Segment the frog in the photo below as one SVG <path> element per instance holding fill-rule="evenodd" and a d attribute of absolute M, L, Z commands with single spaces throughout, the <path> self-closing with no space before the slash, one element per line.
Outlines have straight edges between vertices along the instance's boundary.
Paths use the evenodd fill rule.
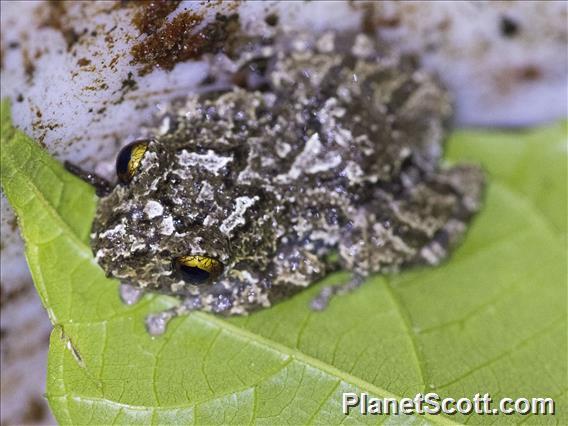
<path fill-rule="evenodd" d="M 163 334 L 170 319 L 196 310 L 222 315 L 243 315 L 269 307 L 317 283 L 332 271 L 345 270 L 352 276 L 344 284 L 326 287 L 310 302 L 310 309 L 324 311 L 334 295 L 354 291 L 370 274 L 390 274 L 415 265 L 439 265 L 462 240 L 473 216 L 481 209 L 484 184 L 484 173 L 476 164 L 444 164 L 442 157 L 453 111 L 450 95 L 440 82 L 409 58 L 389 52 L 374 38 L 362 33 L 343 38 L 334 32 L 318 36 L 296 37 L 286 45 L 263 46 L 258 56 L 248 53 L 244 68 L 263 71 L 246 77 L 247 84 L 237 84 L 169 101 L 142 139 L 127 144 L 118 154 L 116 166 L 119 183 L 100 199 L 92 229 L 91 244 L 96 260 L 108 276 L 120 280 L 121 298 L 127 303 L 134 303 L 146 292 L 172 296 L 178 301 L 172 309 L 147 315 L 146 326 L 151 335 Z M 253 62 L 263 67 L 250 67 Z"/>

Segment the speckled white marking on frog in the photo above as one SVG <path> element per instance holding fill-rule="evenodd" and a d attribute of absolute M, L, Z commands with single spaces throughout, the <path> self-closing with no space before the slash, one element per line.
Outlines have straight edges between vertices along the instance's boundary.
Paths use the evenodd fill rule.
<path fill-rule="evenodd" d="M 446 252 L 440 244 L 435 243 L 431 245 L 423 247 L 420 252 L 420 256 L 427 262 L 431 265 L 437 265 L 444 256 L 445 256 Z"/>
<path fill-rule="evenodd" d="M 176 293 L 184 289 L 184 287 L 186 287 L 185 283 L 182 281 L 178 281 L 180 282 L 173 283 L 170 287 L 172 292 L 175 293 Z"/>
<path fill-rule="evenodd" d="M 162 215 L 164 210 L 162 205 L 158 202 L 153 200 L 149 200 L 143 210 L 149 219 L 153 219 L 154 218 Z"/>
<path fill-rule="evenodd" d="M 347 146 L 352 142 L 353 138 L 352 132 L 347 129 L 341 128 L 337 128 L 335 132 L 334 139 L 337 144 L 343 146 Z"/>
<path fill-rule="evenodd" d="M 290 144 L 283 142 L 277 142 L 276 145 L 276 151 L 277 155 L 281 158 L 284 158 L 289 154 L 292 149 L 290 145 Z"/>
<path fill-rule="evenodd" d="M 217 220 L 211 215 L 207 215 L 203 222 L 203 225 L 207 227 L 213 226 Z"/>
<path fill-rule="evenodd" d="M 172 216 L 168 215 L 163 220 L 160 226 L 160 233 L 163 235 L 172 235 L 175 230 L 175 229 Z"/>
<path fill-rule="evenodd" d="M 305 218 L 301 216 L 297 218 L 297 222 L 293 227 L 294 231 L 299 235 L 304 235 L 312 231 L 313 230 L 313 226 L 311 222 L 310 222 Z"/>
<path fill-rule="evenodd" d="M 367 36 L 363 34 L 359 34 L 356 38 L 351 50 L 352 54 L 356 57 L 362 58 L 366 58 L 371 57 L 374 53 L 374 48 L 372 39 Z"/>
<path fill-rule="evenodd" d="M 218 155 L 212 150 L 208 150 L 206 154 L 201 154 L 193 152 L 189 152 L 184 150 L 176 156 L 180 165 L 192 169 L 190 168 L 200 167 L 218 176 L 220 170 L 224 168 L 227 164 L 234 159 L 230 156 L 222 156 Z"/>
<path fill-rule="evenodd" d="M 144 250 L 148 247 L 146 243 L 143 241 L 135 241 L 131 246 L 129 250 L 130 253 L 133 253 L 139 250 Z"/>
<path fill-rule="evenodd" d="M 319 52 L 326 53 L 331 53 L 335 47 L 335 34 L 331 32 L 328 32 L 318 39 L 316 45 Z"/>
<path fill-rule="evenodd" d="M 100 259 L 104 257 L 106 251 L 103 249 L 98 249 L 95 255 L 95 259 L 98 263 L 99 259 Z"/>
<path fill-rule="evenodd" d="M 251 197 L 242 196 L 235 199 L 235 208 L 229 216 L 221 225 L 219 229 L 224 235 L 229 235 L 234 228 L 240 225 L 244 225 L 246 222 L 244 216 L 246 210 L 255 204 L 255 202 L 259 200 L 259 196 Z"/>
<path fill-rule="evenodd" d="M 229 276 L 245 282 L 250 282 L 248 283 L 254 284 L 258 282 L 257 278 L 252 276 L 251 272 L 235 269 L 234 269 L 230 271 Z"/>
<path fill-rule="evenodd" d="M 320 140 L 319 134 L 315 132 L 306 143 L 303 151 L 297 156 L 288 173 L 276 176 L 276 180 L 280 182 L 285 182 L 291 179 L 297 179 L 302 173 L 311 174 L 315 174 L 335 168 L 341 163 L 341 156 L 334 151 L 325 152 Z"/>
<path fill-rule="evenodd" d="M 150 186 L 150 190 L 152 191 L 156 191 L 158 188 L 158 184 L 161 180 L 161 178 L 157 178 L 153 180 Z"/>
<path fill-rule="evenodd" d="M 253 169 L 249 164 L 243 171 L 239 173 L 238 177 L 238 181 L 243 182 L 252 182 L 256 180 L 264 180 L 262 176 L 257 172 L 253 170 Z"/>
<path fill-rule="evenodd" d="M 393 234 L 392 229 L 386 229 L 383 225 L 379 223 L 375 223 L 372 228 L 375 235 L 385 241 L 390 241 L 395 250 L 412 255 L 415 253 L 415 250 L 407 245 L 403 239 Z"/>
<path fill-rule="evenodd" d="M 203 182 L 202 186 L 198 195 L 197 200 L 199 202 L 203 202 L 212 201 L 214 198 L 214 189 L 212 185 L 207 182 Z"/>
<path fill-rule="evenodd" d="M 359 165 L 352 161 L 348 161 L 344 169 L 341 173 L 341 175 L 346 177 L 352 183 L 358 183 L 362 181 L 365 176 L 364 172 Z"/>
<path fill-rule="evenodd" d="M 339 240 L 339 232 L 334 233 L 327 230 L 316 230 L 312 232 L 311 231 L 310 238 L 312 240 L 316 240 L 321 241 L 326 244 L 333 245 L 337 244 Z"/>
<path fill-rule="evenodd" d="M 104 238 L 110 238 L 114 236 L 122 235 L 125 231 L 125 229 L 124 224 L 121 223 L 115 226 L 115 227 L 101 233 L 100 236 Z"/>
<path fill-rule="evenodd" d="M 144 156 L 143 156 L 140 164 L 141 164 L 140 170 L 148 170 L 152 167 L 159 166 L 158 157 L 158 155 L 154 152 L 145 151 Z"/>
<path fill-rule="evenodd" d="M 268 168 L 275 165 L 276 163 L 273 157 L 261 157 L 261 167 L 266 168 Z"/>

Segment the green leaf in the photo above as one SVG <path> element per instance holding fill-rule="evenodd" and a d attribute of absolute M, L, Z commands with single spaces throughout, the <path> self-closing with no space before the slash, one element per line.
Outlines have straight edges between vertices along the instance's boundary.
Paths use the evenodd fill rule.
<path fill-rule="evenodd" d="M 567 281 L 566 232 L 566 124 L 526 133 L 457 132 L 449 143 L 449 161 L 471 160 L 483 164 L 490 179 L 484 209 L 475 220 L 466 239 L 449 262 L 437 268 L 411 270 L 396 276 L 373 276 L 358 292 L 334 299 L 325 313 L 312 312 L 306 306 L 322 286 L 344 281 L 348 277 L 343 272 L 275 307 L 244 317 L 226 319 L 199 312 L 173 321 L 163 337 L 152 338 L 144 331 L 143 316 L 172 305 L 171 298 L 148 296 L 136 306 L 127 307 L 120 304 L 116 282 L 106 279 L 92 257 L 87 241 L 96 201 L 93 190 L 66 172 L 31 140 L 11 127 L 7 103 L 2 105 L 2 186 L 19 219 L 26 246 L 26 254 L 38 291 L 54 325 L 49 351 L 47 397 L 58 422 L 66 424 L 179 423 L 213 424 L 280 423 L 495 423 L 568 423 L 567 386 L 566 285 Z M 504 397 L 555 397 L 555 416 L 363 416 L 354 410 L 348 418 L 341 413 L 342 392 L 365 392 L 378 397 L 413 397 L 418 392 L 436 392 L 442 397 L 472 397 L 477 393 L 490 393 L 494 400 Z"/>

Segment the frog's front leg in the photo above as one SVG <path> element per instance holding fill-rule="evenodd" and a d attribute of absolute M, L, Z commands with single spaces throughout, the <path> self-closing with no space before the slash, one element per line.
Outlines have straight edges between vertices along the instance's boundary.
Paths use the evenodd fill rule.
<path fill-rule="evenodd" d="M 174 318 L 178 316 L 185 315 L 199 308 L 196 304 L 195 297 L 188 297 L 182 301 L 179 305 L 173 307 L 157 313 L 147 315 L 145 321 L 146 328 L 149 334 L 153 336 L 156 336 L 164 334 L 167 328 L 168 323 Z M 139 302 L 146 292 L 139 287 L 125 283 L 121 283 L 119 287 L 119 295 L 122 302 L 127 305 L 133 305 Z"/>
<path fill-rule="evenodd" d="M 168 323 L 174 318 L 187 315 L 195 311 L 202 311 L 225 316 L 234 315 L 245 315 L 256 309 L 270 306 L 270 300 L 268 294 L 270 287 L 267 280 L 263 280 L 260 273 L 250 270 L 244 261 L 239 267 L 234 268 L 225 276 L 215 283 L 200 288 L 199 292 L 194 294 L 168 294 L 182 300 L 176 305 L 163 311 L 147 315 L 145 321 L 146 329 L 150 335 L 157 336 L 165 333 Z"/>
<path fill-rule="evenodd" d="M 150 314 L 146 316 L 145 323 L 148 333 L 153 336 L 160 335 L 164 333 L 170 320 L 179 315 L 180 306 L 174 307 L 155 314 Z M 119 295 L 122 302 L 126 305 L 133 305 L 139 302 L 145 293 L 144 290 L 139 287 L 125 283 L 121 283 L 119 287 Z"/>
<path fill-rule="evenodd" d="M 342 269 L 351 271 L 351 279 L 346 282 L 336 285 L 324 287 L 316 297 L 311 300 L 310 304 L 310 308 L 315 311 L 322 311 L 327 308 L 332 298 L 336 295 L 343 295 L 352 292 L 361 286 L 365 280 L 371 269 L 370 261 L 373 248 L 370 242 L 370 223 L 369 218 L 364 209 L 357 211 L 353 211 L 353 218 L 349 221 L 350 225 L 349 230 L 346 230 L 339 239 L 337 254 L 337 259 L 333 260 L 335 266 L 335 270 Z"/>
<path fill-rule="evenodd" d="M 201 305 L 198 298 L 194 297 L 187 297 L 179 304 L 163 311 L 147 315 L 145 319 L 145 325 L 148 333 L 153 336 L 158 336 L 164 334 L 170 321 L 176 317 L 190 314 L 190 313 L 201 309 Z"/>
<path fill-rule="evenodd" d="M 108 195 L 113 190 L 113 185 L 106 179 L 93 172 L 89 172 L 70 162 L 65 161 L 64 166 L 66 170 L 78 177 L 95 188 L 96 194 L 100 197 Z"/>

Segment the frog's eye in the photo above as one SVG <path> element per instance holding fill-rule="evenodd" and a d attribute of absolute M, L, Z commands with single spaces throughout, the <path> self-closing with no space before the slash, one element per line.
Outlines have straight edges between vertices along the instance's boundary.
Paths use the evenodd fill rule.
<path fill-rule="evenodd" d="M 140 166 L 141 161 L 147 149 L 149 142 L 148 140 L 140 140 L 131 143 L 122 148 L 118 155 L 116 162 L 116 170 L 119 181 L 125 184 L 130 182 Z"/>
<path fill-rule="evenodd" d="M 223 269 L 222 263 L 215 259 L 204 256 L 193 256 L 189 255 L 176 258 L 174 261 L 174 267 L 180 277 L 185 281 L 191 284 L 198 285 L 207 283 L 212 281 L 220 275 Z"/>

